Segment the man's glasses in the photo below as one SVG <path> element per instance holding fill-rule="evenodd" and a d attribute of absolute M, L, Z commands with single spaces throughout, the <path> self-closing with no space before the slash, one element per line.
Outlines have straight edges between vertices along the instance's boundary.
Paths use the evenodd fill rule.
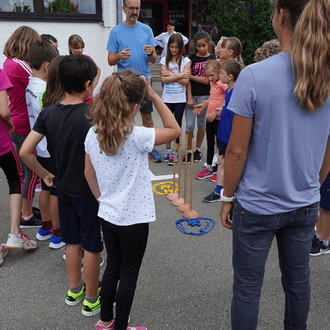
<path fill-rule="evenodd" d="M 132 11 L 140 11 L 140 7 L 128 7 L 124 6 L 129 10 Z"/>

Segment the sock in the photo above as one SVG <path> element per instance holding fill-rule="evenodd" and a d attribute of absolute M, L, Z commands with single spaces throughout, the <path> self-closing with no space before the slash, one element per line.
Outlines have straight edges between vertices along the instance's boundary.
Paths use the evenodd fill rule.
<path fill-rule="evenodd" d="M 213 171 L 212 165 L 207 164 L 206 168 L 210 170 L 211 171 Z"/>
<path fill-rule="evenodd" d="M 21 218 L 25 221 L 27 221 L 31 219 L 33 215 L 32 213 L 31 215 L 27 217 L 21 216 Z"/>
<path fill-rule="evenodd" d="M 46 230 L 50 230 L 52 227 L 52 221 L 50 220 L 46 221 L 42 221 L 42 229 L 46 231 Z"/>
<path fill-rule="evenodd" d="M 61 237 L 61 235 L 60 228 L 56 228 L 58 229 L 53 229 L 53 234 L 57 237 Z"/>
<path fill-rule="evenodd" d="M 327 247 L 329 246 L 329 241 L 326 240 L 322 240 L 323 244 Z"/>
<path fill-rule="evenodd" d="M 189 153 L 193 153 L 192 152 L 191 150 L 187 150 L 188 155 Z"/>
<path fill-rule="evenodd" d="M 81 283 L 78 287 L 72 288 L 70 288 L 70 290 L 71 292 L 76 294 L 80 292 L 81 291 L 83 287 L 83 283 Z"/>
<path fill-rule="evenodd" d="M 98 298 L 98 293 L 95 297 L 91 298 L 86 298 L 88 297 L 84 298 L 89 302 L 92 303 L 92 304 L 96 302 Z"/>
<path fill-rule="evenodd" d="M 220 195 L 220 192 L 222 188 L 223 190 L 223 186 L 221 185 L 217 185 L 216 188 L 216 192 L 215 193 Z"/>
<path fill-rule="evenodd" d="M 197 148 L 196 146 L 195 151 L 200 151 L 200 148 Z"/>

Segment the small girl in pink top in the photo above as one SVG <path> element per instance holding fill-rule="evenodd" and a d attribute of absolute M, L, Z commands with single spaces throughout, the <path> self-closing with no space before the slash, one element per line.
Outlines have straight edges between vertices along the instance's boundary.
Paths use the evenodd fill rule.
<path fill-rule="evenodd" d="M 224 102 L 227 85 L 222 83 L 219 78 L 220 74 L 220 69 L 221 65 L 218 60 L 209 60 L 204 67 L 204 71 L 205 75 L 209 78 L 211 88 L 210 91 L 210 97 L 206 100 L 196 106 L 193 112 L 197 114 L 201 112 L 203 109 L 207 108 L 206 119 L 207 152 L 207 162 L 205 166 L 206 168 L 197 175 L 196 176 L 197 179 L 203 179 L 214 176 L 217 170 L 211 166 L 213 161 L 216 137 L 217 132 L 219 123 L 222 106 Z"/>
<path fill-rule="evenodd" d="M 22 186 L 23 182 L 21 170 L 17 154 L 10 136 L 14 128 L 13 122 L 11 120 L 11 114 L 8 106 L 7 95 L 7 91 L 12 90 L 12 84 L 4 73 L 0 68 L 0 168 L 4 171 L 9 187 L 9 203 L 10 229 L 6 245 L 0 244 L 0 266 L 2 266 L 5 257 L 9 252 L 8 248 L 21 249 L 35 249 L 37 245 L 35 241 L 30 240 L 25 234 L 20 231 L 20 218 L 22 198 Z"/>
<path fill-rule="evenodd" d="M 26 88 L 29 82 L 29 77 L 33 74 L 28 62 L 28 57 L 30 46 L 32 43 L 40 39 L 38 33 L 33 29 L 27 26 L 22 26 L 15 30 L 6 43 L 4 49 L 4 54 L 7 58 L 3 65 L 3 69 L 10 81 L 13 87 L 8 92 L 10 103 L 9 107 L 11 112 L 11 118 L 14 125 L 14 131 L 11 137 L 16 149 L 17 154 L 19 154 L 19 150 L 30 130 L 30 126 L 26 102 L 25 93 Z M 32 207 L 35 187 L 39 177 L 33 172 L 20 159 L 20 163 L 23 174 L 23 195 L 22 210 L 21 227 L 28 228 L 41 226 L 41 219 L 34 217 L 32 211 Z"/>

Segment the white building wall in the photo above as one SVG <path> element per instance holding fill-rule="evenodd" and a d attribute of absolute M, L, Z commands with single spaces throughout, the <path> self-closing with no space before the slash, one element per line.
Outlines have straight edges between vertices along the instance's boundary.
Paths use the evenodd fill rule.
<path fill-rule="evenodd" d="M 59 22 L 7 20 L 0 21 L 0 67 L 2 68 L 6 58 L 3 53 L 4 45 L 12 33 L 19 27 L 23 25 L 27 25 L 34 29 L 40 34 L 52 34 L 58 41 L 59 46 L 58 48 L 60 55 L 68 55 L 68 39 L 71 34 L 79 34 L 83 39 L 85 43 L 84 53 L 92 57 L 95 62 L 101 69 L 101 75 L 97 89 L 99 88 L 103 80 L 113 72 L 114 67 L 110 67 L 108 64 L 107 59 L 108 52 L 106 50 L 107 43 L 110 31 L 117 24 L 116 19 L 116 0 L 103 0 L 103 9 L 102 14 L 104 23 L 91 23 Z"/>

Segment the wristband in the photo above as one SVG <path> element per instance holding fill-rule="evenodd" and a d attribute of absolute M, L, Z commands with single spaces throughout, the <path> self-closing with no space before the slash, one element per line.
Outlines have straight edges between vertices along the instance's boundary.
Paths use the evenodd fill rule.
<path fill-rule="evenodd" d="M 148 56 L 152 56 L 154 53 L 153 49 L 151 54 L 148 54 Z"/>
<path fill-rule="evenodd" d="M 225 189 L 221 189 L 220 196 L 220 200 L 224 202 L 227 202 L 232 203 L 235 199 L 235 195 L 230 197 L 227 197 L 223 195 L 223 190 Z"/>

